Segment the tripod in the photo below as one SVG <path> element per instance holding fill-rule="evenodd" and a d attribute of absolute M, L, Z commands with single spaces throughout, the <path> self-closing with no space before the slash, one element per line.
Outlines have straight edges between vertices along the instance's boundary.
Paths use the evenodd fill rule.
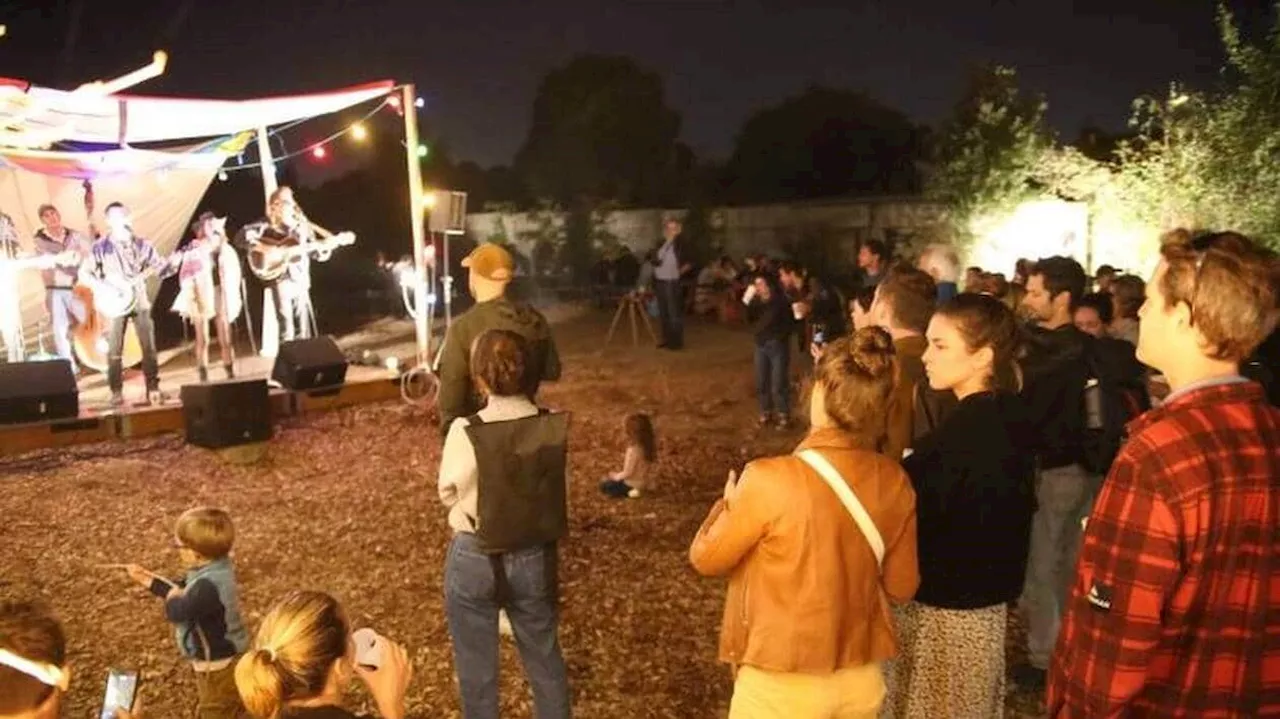
<path fill-rule="evenodd" d="M 609 345 L 619 324 L 623 317 L 624 313 L 628 316 L 633 343 L 633 347 L 639 345 L 639 336 L 637 324 L 637 316 L 656 345 L 658 340 L 641 300 L 638 292 L 633 291 L 627 293 L 620 299 L 618 307 L 605 340 L 605 346 Z"/>

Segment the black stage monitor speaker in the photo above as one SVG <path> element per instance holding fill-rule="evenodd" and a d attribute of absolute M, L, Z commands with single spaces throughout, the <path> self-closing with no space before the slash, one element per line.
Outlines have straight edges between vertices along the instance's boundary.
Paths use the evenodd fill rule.
<path fill-rule="evenodd" d="M 79 398 L 77 384 L 69 362 L 62 359 L 0 364 L 0 424 L 14 424 L 76 418 L 79 414 Z"/>
<path fill-rule="evenodd" d="M 187 443 L 197 446 L 215 449 L 262 442 L 271 439 L 273 429 L 268 387 L 265 378 L 186 385 L 181 388 Z"/>
<path fill-rule="evenodd" d="M 302 391 L 321 389 L 335 389 L 341 387 L 345 381 L 348 363 L 346 357 L 331 337 L 323 337 L 283 342 L 279 347 L 272 374 L 273 379 L 289 390 Z"/>

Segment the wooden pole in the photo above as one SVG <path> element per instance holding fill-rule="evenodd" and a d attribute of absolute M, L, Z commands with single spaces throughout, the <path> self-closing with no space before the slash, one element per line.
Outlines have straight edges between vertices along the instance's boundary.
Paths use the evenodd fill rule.
<path fill-rule="evenodd" d="M 417 344 L 417 359 L 420 366 L 430 366 L 430 318 L 427 304 L 425 234 L 424 230 L 425 204 L 420 165 L 421 161 L 418 154 L 419 138 L 416 114 L 416 92 L 414 84 L 407 84 L 402 88 L 401 105 L 405 122 L 405 148 L 414 258 L 414 303 L 416 308 L 415 329 Z"/>
<path fill-rule="evenodd" d="M 264 207 L 278 187 L 276 167 L 270 146 L 270 136 L 267 126 L 257 129 L 256 140 L 264 192 Z M 279 340 L 279 329 L 276 317 L 273 298 L 270 292 L 263 288 L 260 355 L 264 357 L 273 357 L 277 355 Z"/>

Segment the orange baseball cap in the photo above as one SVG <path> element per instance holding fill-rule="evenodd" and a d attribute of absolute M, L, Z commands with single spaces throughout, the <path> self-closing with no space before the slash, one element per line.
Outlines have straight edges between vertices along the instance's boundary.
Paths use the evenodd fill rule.
<path fill-rule="evenodd" d="M 485 279 L 504 282 L 511 280 L 514 273 L 514 261 L 510 253 L 500 245 L 491 243 L 486 243 L 478 246 L 466 257 L 462 261 L 461 265 Z"/>

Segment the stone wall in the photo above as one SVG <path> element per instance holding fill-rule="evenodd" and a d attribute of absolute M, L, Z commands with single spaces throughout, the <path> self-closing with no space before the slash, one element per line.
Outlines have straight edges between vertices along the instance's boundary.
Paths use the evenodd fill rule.
<path fill-rule="evenodd" d="M 756 253 L 784 256 L 792 255 L 806 242 L 834 243 L 852 259 L 860 242 L 874 238 L 895 245 L 899 254 L 910 254 L 911 250 L 938 238 L 941 210 L 938 205 L 915 198 L 880 198 L 870 199 L 814 201 L 810 202 L 715 208 L 709 213 L 716 243 L 734 258 Z M 474 242 L 483 242 L 504 236 L 524 253 L 529 254 L 543 219 L 562 225 L 564 217 L 544 218 L 531 213 L 491 213 L 470 214 L 467 218 L 468 235 Z M 606 226 L 609 232 L 638 254 L 648 251 L 660 240 L 662 219 L 669 215 L 682 216 L 685 210 L 669 209 L 617 210 L 609 215 Z"/>

